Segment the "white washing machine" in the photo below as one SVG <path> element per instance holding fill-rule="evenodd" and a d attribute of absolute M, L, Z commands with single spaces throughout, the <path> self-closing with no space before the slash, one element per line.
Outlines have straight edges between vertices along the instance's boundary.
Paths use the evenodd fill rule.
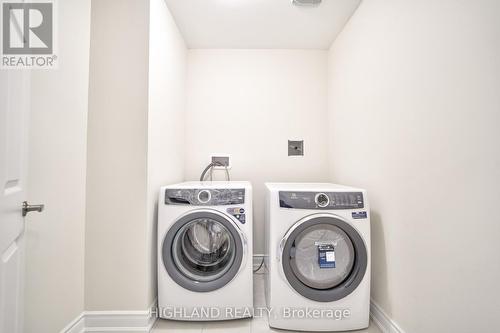
<path fill-rule="evenodd" d="M 267 183 L 266 188 L 266 241 L 265 272 L 266 301 L 269 313 L 269 325 L 275 328 L 306 331 L 340 331 L 367 328 L 369 323 L 370 285 L 370 222 L 368 198 L 365 190 L 330 184 L 312 184 Z"/>
<path fill-rule="evenodd" d="M 158 295 L 159 317 L 164 319 L 203 321 L 208 320 L 225 320 L 242 318 L 252 316 L 253 308 L 252 249 L 252 188 L 249 182 L 189 182 L 162 187 L 159 195 L 158 216 Z"/>

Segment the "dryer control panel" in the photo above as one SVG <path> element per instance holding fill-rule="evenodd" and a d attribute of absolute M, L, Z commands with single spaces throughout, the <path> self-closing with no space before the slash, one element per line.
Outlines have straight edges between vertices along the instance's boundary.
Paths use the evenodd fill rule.
<path fill-rule="evenodd" d="M 320 209 L 329 210 L 352 209 L 357 209 L 364 208 L 363 192 L 311 192 L 289 191 L 279 191 L 279 203 L 281 208 L 306 209 Z"/>
<path fill-rule="evenodd" d="M 165 204 L 180 205 L 209 206 L 236 205 L 244 204 L 245 200 L 245 189 L 167 189 L 165 193 Z"/>

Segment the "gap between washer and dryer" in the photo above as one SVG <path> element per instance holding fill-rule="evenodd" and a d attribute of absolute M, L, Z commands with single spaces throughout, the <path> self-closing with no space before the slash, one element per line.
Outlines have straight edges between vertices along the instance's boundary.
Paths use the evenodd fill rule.
<path fill-rule="evenodd" d="M 262 312 L 263 316 L 246 319 L 233 320 L 227 321 L 205 322 L 191 322 L 164 320 L 157 320 L 153 328 L 152 333 L 182 332 L 186 333 L 219 332 L 224 333 L 259 333 L 274 332 L 278 333 L 283 332 L 298 332 L 296 331 L 289 331 L 269 328 L 265 310 Z M 261 273 L 254 273 L 254 309 L 265 308 L 264 287 L 264 275 Z M 382 333 L 371 320 L 369 328 L 363 330 L 355 331 L 361 333 Z M 255 312 L 260 314 L 260 311 Z"/>

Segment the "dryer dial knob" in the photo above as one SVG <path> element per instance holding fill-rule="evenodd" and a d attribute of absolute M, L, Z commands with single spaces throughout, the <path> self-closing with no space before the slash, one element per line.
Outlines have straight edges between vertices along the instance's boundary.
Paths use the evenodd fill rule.
<path fill-rule="evenodd" d="M 328 195 L 324 193 L 318 193 L 315 197 L 315 201 L 318 206 L 322 208 L 326 207 L 329 205 L 330 201 Z"/>

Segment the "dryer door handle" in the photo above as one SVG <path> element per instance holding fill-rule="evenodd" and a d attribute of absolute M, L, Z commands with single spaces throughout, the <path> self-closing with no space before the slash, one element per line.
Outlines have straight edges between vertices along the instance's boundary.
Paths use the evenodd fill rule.
<path fill-rule="evenodd" d="M 280 262 L 282 257 L 284 248 L 287 240 L 287 238 L 286 236 L 280 240 L 277 253 L 277 261 Z"/>

